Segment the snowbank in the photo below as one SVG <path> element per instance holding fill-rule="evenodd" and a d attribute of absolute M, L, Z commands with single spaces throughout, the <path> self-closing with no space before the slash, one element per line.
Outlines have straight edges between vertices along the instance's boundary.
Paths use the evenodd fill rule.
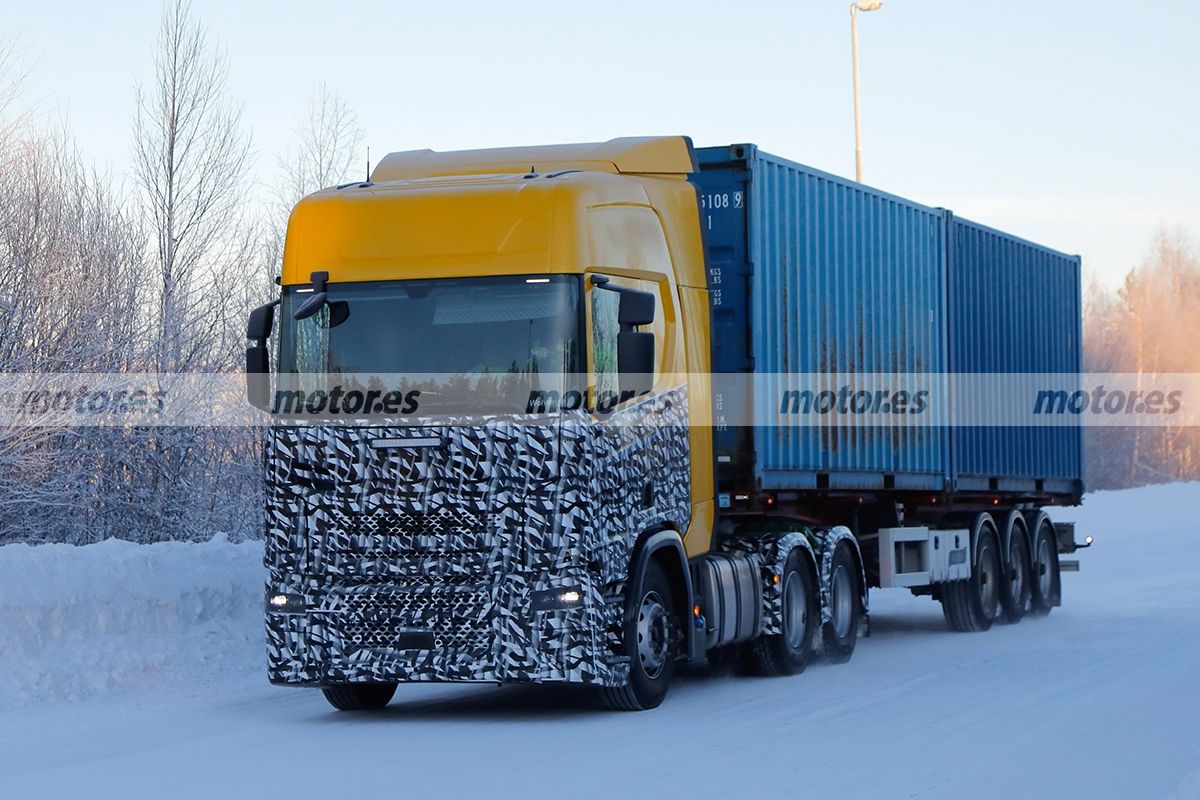
<path fill-rule="evenodd" d="M 82 547 L 66 545 L 12 545 L 0 547 L 0 679 L 0 709 L 48 700 L 77 700 L 121 690 L 150 687 L 199 688 L 253 673 L 264 675 L 262 607 L 265 576 L 261 543 L 232 544 L 219 537 L 204 544 L 174 542 L 145 545 L 113 540 Z"/>

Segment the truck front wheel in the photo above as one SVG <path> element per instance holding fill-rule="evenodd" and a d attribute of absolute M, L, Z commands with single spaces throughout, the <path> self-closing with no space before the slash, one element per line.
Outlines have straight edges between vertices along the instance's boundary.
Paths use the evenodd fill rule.
<path fill-rule="evenodd" d="M 651 559 L 642 575 L 639 586 L 630 585 L 623 627 L 624 651 L 630 662 L 629 682 L 624 686 L 604 689 L 603 694 L 608 706 L 616 710 L 642 710 L 659 707 L 667 693 L 674 673 L 679 627 L 678 616 L 669 579 L 660 565 Z"/>
<path fill-rule="evenodd" d="M 397 688 L 397 683 L 385 684 L 345 684 L 326 687 L 322 690 L 327 701 L 335 708 L 341 711 L 357 711 L 378 710 L 386 707 L 391 700 Z"/>

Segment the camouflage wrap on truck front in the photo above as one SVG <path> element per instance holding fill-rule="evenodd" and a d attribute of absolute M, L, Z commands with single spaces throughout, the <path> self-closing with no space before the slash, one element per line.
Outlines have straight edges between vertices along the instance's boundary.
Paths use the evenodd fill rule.
<path fill-rule="evenodd" d="M 302 613 L 267 613 L 268 670 L 272 682 L 307 685 L 397 681 L 578 682 L 620 687 L 628 681 L 628 663 L 619 653 L 624 581 L 638 534 L 661 526 L 686 531 L 691 509 L 686 391 L 681 388 L 642 401 L 599 422 L 578 411 L 552 416 L 441 420 L 429 424 L 385 427 L 281 426 L 272 429 L 266 456 L 268 593 L 302 596 Z M 583 602 L 569 609 L 532 611 L 533 594 L 555 589 L 579 589 Z M 432 648 L 410 649 L 413 635 L 432 637 Z"/>

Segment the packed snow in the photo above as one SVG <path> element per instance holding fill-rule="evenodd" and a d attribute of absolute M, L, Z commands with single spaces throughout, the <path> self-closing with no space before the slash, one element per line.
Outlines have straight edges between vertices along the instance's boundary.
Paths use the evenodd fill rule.
<path fill-rule="evenodd" d="M 9 545 L 0 549 L 0 709 L 33 703 L 82 700 L 127 691 L 150 692 L 222 684 L 225 678 L 265 668 L 262 619 L 264 580 L 261 543 L 232 544 L 219 537 L 207 543 L 166 542 L 143 546 L 116 539 L 82 547 L 60 544 L 39 546 Z"/>
<path fill-rule="evenodd" d="M 501 796 L 571 798 L 645 796 L 743 797 L 757 793 L 819 797 L 994 798 L 1033 797 L 1200 798 L 1200 521 L 1200 484 L 1178 484 L 1090 495 L 1082 508 L 1053 512 L 1096 537 L 1095 547 L 1077 553 L 1083 570 L 1063 575 L 1064 606 L 1047 617 L 972 635 L 947 632 L 937 603 L 898 591 L 873 592 L 873 630 L 848 665 L 814 665 L 800 677 L 769 679 L 715 676 L 699 669 L 680 680 L 661 709 L 636 714 L 601 711 L 587 691 L 563 687 L 402 686 L 388 711 L 373 715 L 334 713 L 316 691 L 270 687 L 263 676 L 261 546 L 251 543 L 135 545 L 112 541 L 85 547 L 0 546 L 0 797 L 162 797 Z"/>

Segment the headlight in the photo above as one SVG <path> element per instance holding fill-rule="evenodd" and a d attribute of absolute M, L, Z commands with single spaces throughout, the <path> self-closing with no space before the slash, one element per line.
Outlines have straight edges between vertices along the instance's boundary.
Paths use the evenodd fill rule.
<path fill-rule="evenodd" d="M 535 612 L 562 610 L 580 606 L 583 602 L 583 591 L 578 587 L 563 587 L 559 588 L 532 592 L 531 600 L 531 609 Z"/>
<path fill-rule="evenodd" d="M 305 609 L 304 599 L 301 595 L 284 593 L 271 593 L 267 595 L 266 604 L 266 610 L 271 613 L 294 614 L 299 614 L 304 613 Z"/>

